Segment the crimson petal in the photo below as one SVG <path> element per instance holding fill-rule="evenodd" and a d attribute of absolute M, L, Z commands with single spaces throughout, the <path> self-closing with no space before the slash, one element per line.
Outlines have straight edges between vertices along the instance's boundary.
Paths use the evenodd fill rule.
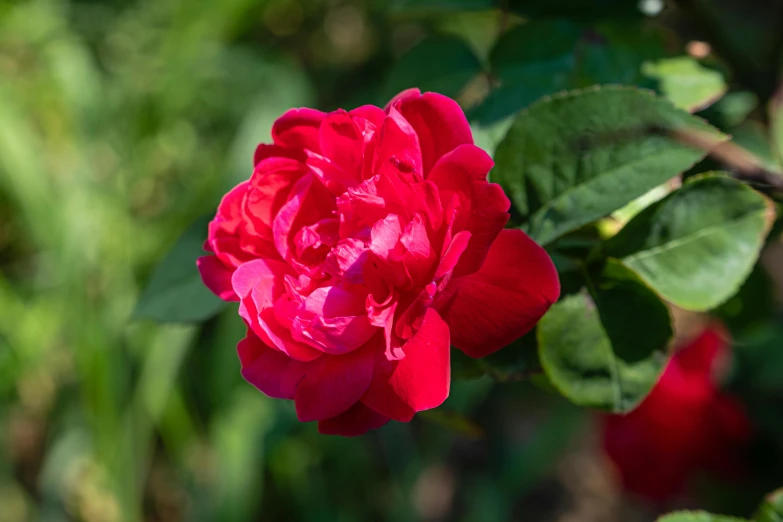
<path fill-rule="evenodd" d="M 309 364 L 292 359 L 283 353 L 266 345 L 252 330 L 248 330 L 246 338 L 240 341 L 237 346 L 238 353 L 242 366 L 241 375 L 251 384 L 268 396 L 274 398 L 293 399 L 298 385 L 304 376 Z"/>
<path fill-rule="evenodd" d="M 368 345 L 342 355 L 332 355 L 324 356 L 313 362 L 296 390 L 295 399 L 297 414 L 300 421 L 324 420 L 341 414 L 359 401 L 366 391 L 372 379 L 373 369 L 373 349 Z"/>
<path fill-rule="evenodd" d="M 471 233 L 471 238 L 454 271 L 454 277 L 476 272 L 482 265 L 490 246 L 508 221 L 510 202 L 499 185 L 487 182 L 487 175 L 494 163 L 490 157 L 481 149 L 472 145 L 461 145 L 438 160 L 432 170 L 428 179 L 437 185 L 444 205 L 456 194 L 463 208 L 457 220 L 460 226 Z"/>
<path fill-rule="evenodd" d="M 274 144 L 294 149 L 306 149 L 319 152 L 319 141 L 318 137 L 320 125 L 326 114 L 320 111 L 308 108 L 300 108 L 287 110 L 281 117 L 276 120 L 272 128 L 272 136 Z"/>
<path fill-rule="evenodd" d="M 472 132 L 464 113 L 456 101 L 440 94 L 429 92 L 417 96 L 418 90 L 411 89 L 398 94 L 390 105 L 396 106 L 399 111 L 411 125 L 418 136 L 422 155 L 423 173 L 426 176 L 438 160 L 441 157 L 462 144 L 473 144 Z"/>
<path fill-rule="evenodd" d="M 449 329 L 447 324 L 434 309 L 430 308 L 426 312 L 420 328 L 403 347 L 404 357 L 398 360 L 388 360 L 385 350 L 375 350 L 375 366 L 372 382 L 361 402 L 374 410 L 393 419 L 404 422 L 410 421 L 415 412 L 437 407 L 445 400 L 449 392 L 450 378 Z"/>
<path fill-rule="evenodd" d="M 449 325 L 453 345 L 471 357 L 477 358 L 484 357 L 502 348 L 532 329 L 553 303 L 558 299 L 560 288 L 558 276 L 553 263 L 546 251 L 520 230 L 506 229 L 501 232 L 490 248 L 484 263 L 478 272 L 463 277 L 454 277 L 434 305 Z"/>

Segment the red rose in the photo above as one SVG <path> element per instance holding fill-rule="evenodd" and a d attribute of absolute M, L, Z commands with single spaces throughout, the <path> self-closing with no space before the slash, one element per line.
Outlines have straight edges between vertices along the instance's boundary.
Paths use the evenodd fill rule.
<path fill-rule="evenodd" d="M 626 415 L 612 415 L 605 418 L 603 444 L 608 455 L 615 465 L 626 489 L 655 502 L 661 503 L 684 491 L 689 479 L 700 470 L 731 474 L 741 469 L 741 448 L 750 436 L 750 425 L 742 407 L 734 398 L 720 391 L 716 377 L 730 352 L 727 333 L 721 325 L 711 324 L 697 338 L 678 350 L 672 358 L 657 385 L 637 409 Z"/>
<path fill-rule="evenodd" d="M 226 194 L 210 227 L 205 249 L 216 254 L 200 258 L 198 264 L 205 284 L 223 299 L 240 301 L 239 312 L 248 325 L 248 335 L 237 345 L 244 377 L 268 396 L 294 400 L 300 421 L 318 421 L 321 433 L 358 435 L 392 420 L 408 422 L 415 412 L 439 406 L 450 393 L 450 344 L 472 357 L 485 357 L 530 330 L 560 294 L 558 276 L 547 253 L 519 230 L 505 230 L 510 203 L 500 186 L 486 182 L 493 160 L 473 143 L 470 127 L 456 102 L 441 95 L 410 90 L 400 94 L 384 109 L 372 106 L 326 113 L 310 109 L 292 109 L 277 120 L 272 129 L 273 144 L 258 146 L 252 177 Z"/>

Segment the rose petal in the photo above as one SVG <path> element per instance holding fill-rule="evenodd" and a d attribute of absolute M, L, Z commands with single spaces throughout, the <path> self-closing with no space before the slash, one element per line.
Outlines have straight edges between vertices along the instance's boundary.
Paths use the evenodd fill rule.
<path fill-rule="evenodd" d="M 450 380 L 449 330 L 448 326 L 434 309 L 428 309 L 418 332 L 403 346 L 404 356 L 401 360 L 391 361 L 387 359 L 385 350 L 375 350 L 375 368 L 371 384 L 362 400 L 364 404 L 384 415 L 399 421 L 408 422 L 417 411 L 429 409 L 439 406 L 448 396 Z"/>
<path fill-rule="evenodd" d="M 354 186 L 362 181 L 360 168 L 363 157 L 364 139 L 362 132 L 354 122 L 350 114 L 343 110 L 338 110 L 327 115 L 319 128 L 319 139 L 321 154 L 339 166 L 345 173 L 347 186 Z"/>
<path fill-rule="evenodd" d="M 380 132 L 379 142 L 376 148 L 373 163 L 373 172 L 380 172 L 383 165 L 390 163 L 401 171 L 418 173 L 419 177 L 423 176 L 421 151 L 418 138 L 414 129 L 396 109 L 392 106 Z"/>
<path fill-rule="evenodd" d="M 451 275 L 460 258 L 467 248 L 471 238 L 471 233 L 467 231 L 462 231 L 455 234 L 447 246 L 440 260 L 439 264 L 433 277 L 436 281 L 444 277 Z"/>
<path fill-rule="evenodd" d="M 212 292 L 225 301 L 239 301 L 239 298 L 234 291 L 232 285 L 232 275 L 235 269 L 226 267 L 216 256 L 209 255 L 201 257 L 197 259 L 197 266 L 201 275 L 203 282 Z"/>
<path fill-rule="evenodd" d="M 252 227 L 248 232 L 254 236 L 259 236 L 267 240 L 272 240 L 272 225 L 275 217 L 286 202 L 294 184 L 306 173 L 305 165 L 290 158 L 272 157 L 258 163 L 249 181 L 249 185 L 243 207 L 244 214 Z"/>
<path fill-rule="evenodd" d="M 375 128 L 379 128 L 381 127 L 386 116 L 386 112 L 382 109 L 373 105 L 363 105 L 349 111 L 350 115 L 364 133 L 368 130 L 367 126 L 368 124 Z"/>
<path fill-rule="evenodd" d="M 432 249 L 422 215 L 417 213 L 407 225 L 400 238 L 400 243 L 405 247 L 406 251 L 403 257 L 403 263 L 407 272 L 411 275 L 413 284 L 421 284 L 426 283 L 432 279 L 433 268 L 436 257 L 435 251 Z"/>
<path fill-rule="evenodd" d="M 676 353 L 676 364 L 686 373 L 696 375 L 701 375 L 711 378 L 716 365 L 720 362 L 720 359 L 729 356 L 729 335 L 725 328 L 715 322 L 705 328 L 699 335 Z"/>
<path fill-rule="evenodd" d="M 304 305 L 306 310 L 316 315 L 329 318 L 362 314 L 365 310 L 364 304 L 367 296 L 366 288 L 360 285 L 338 284 L 333 286 L 327 286 L 321 287 L 313 291 L 305 300 Z"/>
<path fill-rule="evenodd" d="M 285 290 L 284 278 L 292 272 L 289 266 L 281 262 L 258 259 L 243 264 L 234 273 L 232 280 L 233 289 L 240 298 L 239 314 L 263 342 L 297 360 L 308 361 L 320 357 L 322 353 L 314 348 L 294 340 L 289 331 L 278 319 L 275 314 L 275 304 Z"/>
<path fill-rule="evenodd" d="M 472 145 L 461 145 L 438 160 L 427 179 L 437 185 L 444 208 L 456 195 L 459 201 L 455 226 L 457 230 L 467 230 L 472 234 L 467 248 L 454 271 L 454 276 L 470 274 L 478 270 L 482 265 L 490 246 L 507 222 L 510 216 L 508 212 L 510 202 L 499 185 L 486 182 L 487 174 L 494 164 L 491 158 L 481 149 Z"/>
<path fill-rule="evenodd" d="M 320 111 L 308 108 L 290 109 L 276 120 L 272 128 L 272 137 L 275 144 L 294 149 L 307 149 L 318 152 L 319 146 L 318 134 L 320 125 L 326 115 Z"/>
<path fill-rule="evenodd" d="M 365 393 L 372 379 L 373 367 L 373 351 L 369 345 L 342 355 L 325 355 L 310 365 L 306 375 L 297 388 L 295 396 L 297 415 L 300 421 L 324 420 L 341 414 L 358 402 Z"/>
<path fill-rule="evenodd" d="M 441 157 L 462 144 L 473 144 L 472 132 L 464 113 L 455 100 L 431 91 L 417 97 L 417 90 L 412 89 L 399 94 L 394 100 L 390 107 L 396 107 L 413 128 L 418 138 L 421 152 L 423 169 L 422 174 L 426 177 L 437 161 Z"/>
<path fill-rule="evenodd" d="M 387 423 L 390 419 L 378 413 L 361 403 L 357 403 L 343 413 L 333 418 L 322 420 L 318 422 L 318 431 L 322 434 L 352 437 L 361 435 L 371 430 L 377 429 Z"/>
<path fill-rule="evenodd" d="M 272 224 L 272 231 L 274 238 L 274 243 L 281 257 L 291 263 L 291 252 L 296 250 L 294 240 L 296 233 L 301 227 L 314 224 L 323 219 L 331 217 L 334 206 L 334 199 L 316 176 L 308 173 L 301 177 L 293 186 L 288 200 L 279 210 Z"/>
<path fill-rule="evenodd" d="M 477 273 L 461 277 L 454 277 L 434 304 L 449 325 L 453 345 L 471 357 L 484 357 L 502 348 L 532 329 L 548 309 L 558 298 L 560 289 L 558 276 L 554 266 L 546 251 L 520 230 L 506 229 L 501 232 L 491 247 L 484 263 Z"/>
<path fill-rule="evenodd" d="M 236 186 L 222 198 L 217 210 L 215 218 L 208 224 L 208 237 L 204 249 L 214 252 L 225 265 L 235 267 L 252 258 L 249 254 L 242 249 L 240 238 L 241 229 L 243 225 L 243 215 L 242 208 L 249 186 L 249 182 L 245 181 Z"/>
<path fill-rule="evenodd" d="M 250 329 L 246 337 L 237 344 L 237 350 L 242 366 L 242 376 L 251 384 L 265 394 L 274 398 L 293 399 L 298 385 L 303 378 L 308 367 L 308 363 L 297 361 L 263 343 L 259 337 Z"/>
<path fill-rule="evenodd" d="M 253 162 L 254 167 L 260 162 L 267 158 L 278 157 L 290 158 L 303 163 L 305 159 L 305 155 L 303 151 L 298 149 L 287 148 L 279 145 L 260 143 L 257 147 L 254 153 Z"/>
<path fill-rule="evenodd" d="M 360 179 L 365 180 L 371 177 L 375 174 L 372 169 L 373 162 L 376 146 L 379 141 L 380 129 L 382 128 L 386 115 L 383 109 L 370 105 L 365 105 L 349 111 L 354 121 L 361 130 L 363 138 L 363 157 L 361 166 Z"/>
<path fill-rule="evenodd" d="M 340 355 L 357 349 L 366 343 L 378 332 L 378 328 L 370 324 L 367 314 L 359 316 L 346 316 L 329 318 L 317 316 L 306 322 L 300 320 L 294 321 L 293 328 L 297 334 L 297 337 L 328 354 Z"/>

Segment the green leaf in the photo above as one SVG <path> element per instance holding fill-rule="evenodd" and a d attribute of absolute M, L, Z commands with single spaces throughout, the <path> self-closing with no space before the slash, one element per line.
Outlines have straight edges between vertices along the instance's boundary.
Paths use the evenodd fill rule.
<path fill-rule="evenodd" d="M 704 116 L 713 121 L 721 128 L 728 128 L 735 127 L 745 121 L 750 114 L 758 105 L 758 99 L 752 92 L 746 91 L 735 91 L 724 95 L 720 100 L 710 107 L 704 112 Z"/>
<path fill-rule="evenodd" d="M 457 37 L 449 35 L 437 35 L 425 39 L 400 58 L 390 73 L 387 88 L 387 97 L 390 98 L 406 88 L 417 87 L 424 91 L 433 91 L 455 98 L 468 83 L 472 79 L 482 71 L 481 63 L 465 41 Z"/>
<path fill-rule="evenodd" d="M 660 92 L 676 106 L 690 112 L 702 110 L 716 101 L 726 93 L 727 86 L 722 74 L 715 70 L 703 66 L 693 58 L 686 56 L 659 60 L 655 62 L 648 62 L 643 65 L 642 71 L 645 75 L 658 81 Z"/>
<path fill-rule="evenodd" d="M 203 283 L 196 265 L 197 258 L 205 254 L 202 247 L 206 235 L 207 225 L 212 216 L 205 216 L 200 218 L 190 226 L 176 242 L 157 267 L 140 298 L 133 315 L 137 318 L 147 318 L 162 322 L 196 322 L 205 320 L 215 315 L 225 307 L 226 303 L 214 295 Z"/>
<path fill-rule="evenodd" d="M 659 31 L 640 24 L 601 24 L 593 26 L 566 20 L 533 19 L 505 33 L 499 38 L 490 54 L 489 62 L 493 77 L 500 83 L 480 104 L 469 112 L 469 119 L 485 125 L 500 120 L 517 112 L 541 97 L 568 89 L 585 87 L 601 83 L 615 83 L 652 86 L 652 82 L 641 74 L 641 65 L 649 60 L 657 59 L 664 55 L 664 39 Z"/>
<path fill-rule="evenodd" d="M 711 514 L 703 511 L 681 511 L 668 514 L 662 517 L 658 518 L 656 522 L 749 522 L 745 519 L 738 518 L 727 516 Z"/>
<path fill-rule="evenodd" d="M 490 93 L 484 101 L 469 114 L 470 119 L 485 124 L 492 123 L 518 111 L 541 97 L 567 88 L 570 84 L 571 74 L 575 66 L 575 49 L 581 36 L 581 26 L 565 21 L 531 21 L 517 27 L 507 32 L 500 37 L 491 52 L 489 59 L 491 71 L 501 85 Z"/>
<path fill-rule="evenodd" d="M 621 259 L 665 299 L 684 309 L 701 311 L 713 308 L 725 301 L 737 291 L 752 269 L 774 218 L 774 207 L 767 198 L 738 181 L 724 176 L 708 176 L 689 181 L 680 189 L 637 215 L 613 238 L 606 244 L 607 254 Z"/>
<path fill-rule="evenodd" d="M 704 149 L 725 140 L 726 136 L 704 122 L 646 91 L 627 87 L 603 87 L 570 92 L 537 102 L 519 115 L 495 153 L 496 166 L 492 173 L 493 180 L 501 184 L 527 223 L 528 234 L 541 244 L 547 244 L 566 233 L 607 215 L 693 165 L 706 154 Z M 683 135 L 696 135 L 704 147 L 684 143 Z"/>
<path fill-rule="evenodd" d="M 783 522 L 783 489 L 780 489 L 767 495 L 754 518 L 754 522 Z"/>
<path fill-rule="evenodd" d="M 557 390 L 574 403 L 615 413 L 628 412 L 637 406 L 657 382 L 667 360 L 667 347 L 672 335 L 672 329 L 668 309 L 652 291 L 640 281 L 635 274 L 615 260 L 609 260 L 599 275 L 588 276 L 590 293 L 584 292 L 566 297 L 552 307 L 538 325 L 539 356 L 543 369 Z"/>
<path fill-rule="evenodd" d="M 652 88 L 655 83 L 642 74 L 642 67 L 645 62 L 662 58 L 666 55 L 666 33 L 656 27 L 641 23 L 603 23 L 594 26 L 585 32 L 581 45 L 578 50 L 579 60 L 574 87 L 585 87 L 595 84 L 616 83 Z"/>

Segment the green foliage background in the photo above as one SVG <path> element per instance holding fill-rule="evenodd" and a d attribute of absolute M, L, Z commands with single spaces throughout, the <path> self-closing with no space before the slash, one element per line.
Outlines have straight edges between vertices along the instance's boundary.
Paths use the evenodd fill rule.
<path fill-rule="evenodd" d="M 470 115 L 478 144 L 493 153 L 512 121 L 508 118 L 540 97 L 595 84 L 618 83 L 655 89 L 677 106 L 695 112 L 726 133 L 772 176 L 781 171 L 783 117 L 775 94 L 781 62 L 781 9 L 776 2 L 642 2 L 656 17 L 647 18 L 633 2 L 446 0 L 0 0 L 0 521 L 367 521 L 451 520 L 468 521 L 645 521 L 658 515 L 652 507 L 622 497 L 597 446 L 597 415 L 567 402 L 541 380 L 521 381 L 520 377 L 540 373 L 530 338 L 475 367 L 455 361 L 455 373 L 475 378 L 456 381 L 444 407 L 356 440 L 319 436 L 314 425 L 297 423 L 292 405 L 264 397 L 241 379 L 234 347 L 244 332 L 234 306 L 223 309 L 203 291 L 193 264 L 200 245 L 199 226 L 227 189 L 249 175 L 255 144 L 268 140 L 271 123 L 288 107 L 307 105 L 327 110 L 367 103 L 384 104 L 389 95 L 413 85 L 455 96 Z M 701 499 L 683 506 L 749 517 L 763 494 L 783 482 L 783 328 L 773 292 L 781 226 L 774 223 L 767 252 L 737 293 L 713 312 L 728 322 L 737 340 L 737 362 L 728 384 L 744 397 L 760 433 L 752 457 L 754 475 L 727 495 L 710 479 L 699 485 Z M 569 228 L 551 249 L 566 275 L 571 254 L 593 247 L 600 229 L 586 224 L 602 211 Z M 698 61 L 686 52 L 691 40 L 708 40 L 714 51 Z M 183 293 L 198 307 L 172 318 L 172 298 Z M 728 166 L 710 157 L 685 175 Z M 144 317 L 161 317 L 206 322 L 158 324 Z M 623 279 L 627 292 L 650 293 L 641 283 Z M 180 237 L 177 258 L 155 267 Z M 143 291 L 156 277 L 165 288 L 150 297 Z M 777 189 L 762 179 L 752 185 L 774 197 Z M 640 231 L 652 226 L 646 214 L 636 217 Z M 629 220 L 621 211 L 600 226 Z"/>

